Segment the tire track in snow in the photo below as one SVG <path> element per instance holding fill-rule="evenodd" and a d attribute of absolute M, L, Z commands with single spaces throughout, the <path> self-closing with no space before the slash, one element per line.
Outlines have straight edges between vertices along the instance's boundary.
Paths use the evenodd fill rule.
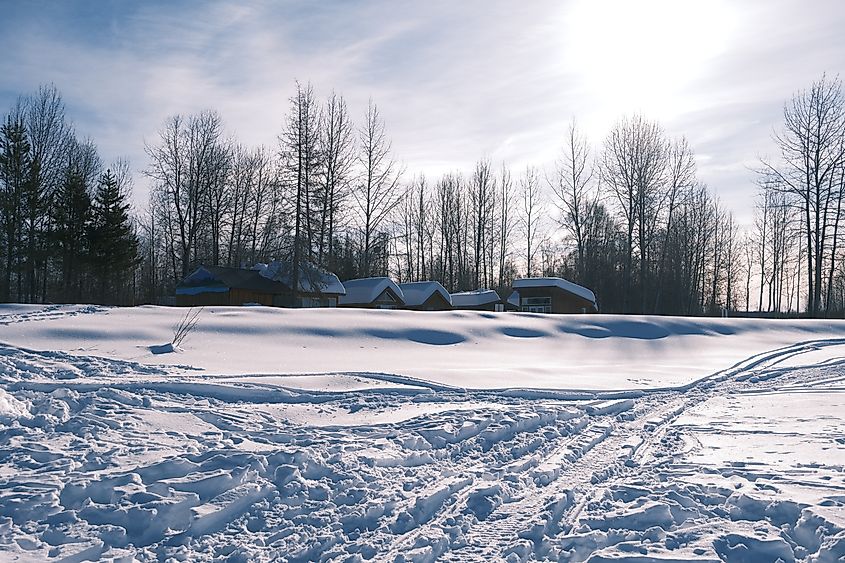
<path fill-rule="evenodd" d="M 803 377 L 793 369 L 777 369 L 777 364 L 787 359 L 824 348 L 845 344 L 845 338 L 804 342 L 756 355 L 720 372 L 701 379 L 681 390 L 651 392 L 639 399 L 628 421 L 625 412 L 609 421 L 608 430 L 600 437 L 571 465 L 561 464 L 558 475 L 551 483 L 529 488 L 521 498 L 513 503 L 504 503 L 486 519 L 471 527 L 464 537 L 465 544 L 444 554 L 444 560 L 465 561 L 476 560 L 481 561 L 511 556 L 517 560 L 532 559 L 543 548 L 542 543 L 557 534 L 571 532 L 577 524 L 584 507 L 601 496 L 608 486 L 642 474 L 649 459 L 658 460 L 672 455 L 671 447 L 661 445 L 672 422 L 690 408 L 718 395 L 784 385 Z M 593 424 L 583 430 L 588 433 L 597 427 Z M 547 461 L 551 462 L 555 455 L 550 455 Z"/>

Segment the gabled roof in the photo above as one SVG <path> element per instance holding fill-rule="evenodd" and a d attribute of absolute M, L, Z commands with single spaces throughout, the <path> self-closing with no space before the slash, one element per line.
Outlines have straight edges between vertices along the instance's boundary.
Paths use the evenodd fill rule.
<path fill-rule="evenodd" d="M 421 305 L 435 293 L 440 293 L 443 298 L 450 304 L 452 303 L 450 294 L 446 290 L 439 282 L 433 281 L 423 281 L 421 282 L 400 283 L 399 286 L 403 293 L 405 302 L 407 306 L 417 306 Z"/>
<path fill-rule="evenodd" d="M 234 288 L 252 291 L 259 293 L 280 294 L 291 292 L 290 267 L 287 262 L 275 261 L 268 265 L 258 264 L 250 269 L 215 266 L 200 266 L 177 285 L 177 294 L 192 294 L 208 292 L 219 292 Z M 345 289 L 337 277 L 310 264 L 304 263 L 300 270 L 299 291 L 305 293 L 316 293 L 344 295 Z"/>
<path fill-rule="evenodd" d="M 346 294 L 340 297 L 338 303 L 346 305 L 367 304 L 373 303 L 385 290 L 390 289 L 395 293 L 398 298 L 404 302 L 404 297 L 402 289 L 392 280 L 386 277 L 374 277 L 349 280 L 342 282 L 346 290 Z"/>
<path fill-rule="evenodd" d="M 286 285 L 263 277 L 255 270 L 217 266 L 200 266 L 177 285 L 176 293 L 186 295 L 209 292 L 219 292 L 234 288 L 263 293 L 277 294 L 289 291 Z"/>
<path fill-rule="evenodd" d="M 455 307 L 467 307 L 487 305 L 493 303 L 499 303 L 501 300 L 498 294 L 495 290 L 475 290 L 477 291 L 460 292 L 451 294 L 452 305 Z"/>
<path fill-rule="evenodd" d="M 553 277 L 548 278 L 526 278 L 515 280 L 512 287 L 516 290 L 523 288 L 556 287 L 589 301 L 595 305 L 596 301 L 595 295 L 591 290 L 564 279 Z"/>
<path fill-rule="evenodd" d="M 520 297 L 518 291 L 514 290 L 510 295 L 507 300 L 507 303 L 516 307 L 520 307 Z"/>
<path fill-rule="evenodd" d="M 298 283 L 298 292 L 311 293 L 345 295 L 346 291 L 343 285 L 334 273 L 327 272 L 308 262 L 301 262 Z M 269 280 L 282 283 L 288 287 L 292 287 L 292 267 L 289 261 L 276 260 L 267 265 L 260 264 L 256 266 L 259 275 Z"/>

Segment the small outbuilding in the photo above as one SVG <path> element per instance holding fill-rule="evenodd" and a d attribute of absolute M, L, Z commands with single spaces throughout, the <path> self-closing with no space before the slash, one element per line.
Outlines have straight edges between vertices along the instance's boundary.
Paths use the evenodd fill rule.
<path fill-rule="evenodd" d="M 398 284 L 403 293 L 406 309 L 425 311 L 433 311 L 452 310 L 452 305 L 451 296 L 439 282 L 433 281 L 423 281 Z"/>
<path fill-rule="evenodd" d="M 598 313 L 598 307 L 595 295 L 591 290 L 562 278 L 525 278 L 514 281 L 513 286 L 513 292 L 508 299 L 508 303 L 524 312 L 571 314 L 576 313 Z"/>
<path fill-rule="evenodd" d="M 287 262 L 275 261 L 269 264 L 258 264 L 251 269 L 201 265 L 176 286 L 176 304 L 180 306 L 237 305 L 257 303 L 262 305 L 282 307 L 336 307 L 338 297 L 345 294 L 345 289 L 337 277 L 310 264 L 302 264 L 295 296 L 292 288 L 292 268 Z"/>
<path fill-rule="evenodd" d="M 402 309 L 405 305 L 403 290 L 392 280 L 386 277 L 374 277 L 349 280 L 343 282 L 347 294 L 339 297 L 338 306 L 347 307 L 379 309 Z"/>
<path fill-rule="evenodd" d="M 452 307 L 455 309 L 467 310 L 490 311 L 505 311 L 505 306 L 496 290 L 475 290 L 477 291 L 460 292 L 451 294 Z"/>

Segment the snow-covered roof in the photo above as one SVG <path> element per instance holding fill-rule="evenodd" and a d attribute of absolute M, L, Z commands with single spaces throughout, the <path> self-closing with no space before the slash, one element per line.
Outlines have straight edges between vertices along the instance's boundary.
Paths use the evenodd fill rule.
<path fill-rule="evenodd" d="M 561 278 L 551 277 L 547 278 L 524 278 L 513 281 L 513 288 L 517 290 L 521 288 L 552 287 L 556 287 L 580 297 L 596 305 L 596 299 L 594 293 L 590 290 L 577 284 Z"/>
<path fill-rule="evenodd" d="M 327 272 L 308 262 L 303 262 L 300 266 L 300 273 L 298 281 L 298 291 L 308 293 L 315 293 L 345 295 L 346 291 L 344 286 L 334 273 Z M 267 279 L 280 282 L 290 287 L 292 282 L 291 278 L 292 270 L 290 263 L 282 260 L 276 260 L 267 265 L 259 264 L 255 266 L 261 276 Z"/>
<path fill-rule="evenodd" d="M 480 306 L 499 302 L 500 298 L 498 294 L 495 290 L 475 290 L 477 291 L 460 292 L 451 294 L 452 304 L 455 307 L 465 307 Z"/>
<path fill-rule="evenodd" d="M 520 297 L 518 291 L 514 290 L 510 295 L 507 300 L 507 303 L 516 307 L 520 307 Z"/>
<path fill-rule="evenodd" d="M 228 291 L 232 288 L 248 290 L 263 293 L 276 294 L 286 292 L 287 286 L 259 275 L 258 271 L 239 268 L 216 266 L 200 266 L 177 285 L 176 295 L 195 295 L 203 293 L 219 293 Z"/>
<path fill-rule="evenodd" d="M 435 293 L 440 293 L 448 303 L 452 304 L 451 296 L 439 282 L 433 281 L 423 281 L 421 282 L 412 282 L 399 284 L 404 296 L 405 303 L 409 306 L 418 306 L 422 304 Z"/>
<path fill-rule="evenodd" d="M 342 282 L 346 290 L 346 294 L 340 297 L 338 303 L 346 305 L 365 304 L 369 304 L 373 302 L 388 288 L 392 290 L 400 299 L 404 299 L 403 291 L 394 281 L 386 277 L 374 277 L 349 280 Z"/>

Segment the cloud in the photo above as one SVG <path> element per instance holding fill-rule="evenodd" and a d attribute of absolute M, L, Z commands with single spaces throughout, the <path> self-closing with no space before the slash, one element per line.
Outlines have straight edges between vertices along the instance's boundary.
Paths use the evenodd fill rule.
<path fill-rule="evenodd" d="M 18 3 L 3 8 L 7 15 L 0 25 L 0 49 L 16 55 L 0 59 L 0 109 L 46 81 L 59 86 L 80 135 L 93 137 L 106 161 L 127 155 L 137 171 L 146 167 L 144 141 L 153 142 L 160 124 L 169 115 L 215 108 L 242 143 L 275 146 L 295 80 L 311 81 L 321 97 L 334 89 L 345 96 L 355 117 L 362 115 L 370 96 L 378 104 L 398 158 L 406 162 L 409 173 L 470 170 L 475 160 L 486 155 L 520 168 L 529 163 L 546 166 L 554 159 L 567 121 L 575 115 L 598 147 L 611 124 L 623 114 L 640 111 L 662 121 L 672 134 L 685 134 L 699 154 L 700 174 L 738 214 L 747 214 L 755 187 L 747 164 L 772 149 L 769 137 L 786 97 L 822 74 L 843 72 L 845 6 L 834 0 L 821 0 L 811 8 L 796 0 L 685 3 L 645 0 L 630 14 L 621 0 L 544 1 L 520 4 L 501 2 L 333 2 L 318 3 L 228 2 L 91 3 L 77 0 L 60 3 Z M 137 177 L 136 200 L 144 202 L 147 182 Z"/>

